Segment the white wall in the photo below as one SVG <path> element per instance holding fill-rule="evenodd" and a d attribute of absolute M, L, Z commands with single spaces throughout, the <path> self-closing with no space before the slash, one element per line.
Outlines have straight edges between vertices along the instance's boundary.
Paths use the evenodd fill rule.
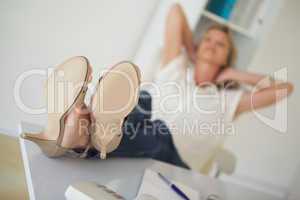
<path fill-rule="evenodd" d="M 249 69 L 252 71 L 271 74 L 275 71 L 283 67 L 288 67 L 288 80 L 294 83 L 295 87 L 294 94 L 288 99 L 288 126 L 287 133 L 281 134 L 263 123 L 253 114 L 249 114 L 242 116 L 236 123 L 237 136 L 230 137 L 225 146 L 235 152 L 238 157 L 238 165 L 234 178 L 250 182 L 252 184 L 260 183 L 264 185 L 274 186 L 275 190 L 288 188 L 293 180 L 295 174 L 299 171 L 300 156 L 300 143 L 299 122 L 300 108 L 299 110 L 300 95 L 299 91 L 300 83 L 299 75 L 300 71 L 299 51 L 300 43 L 299 37 L 300 33 L 299 19 L 300 1 L 296 0 L 286 1 L 273 27 L 266 36 L 266 40 L 263 43 Z M 263 110 L 263 114 L 269 114 L 274 111 L 274 107 Z"/>
<path fill-rule="evenodd" d="M 113 0 L 109 1 L 99 0 L 86 1 L 56 0 L 49 1 L 29 0 L 25 1 L 9 0 L 2 0 L 0 8 L 0 24 L 1 28 L 0 35 L 0 71 L 1 69 L 0 90 L 2 93 L 0 103 L 0 132 L 4 132 L 16 135 L 17 125 L 20 120 L 24 120 L 37 123 L 43 123 L 45 119 L 45 115 L 32 115 L 22 112 L 16 105 L 13 95 L 14 82 L 22 72 L 32 69 L 43 69 L 58 64 L 68 57 L 76 55 L 84 55 L 88 57 L 94 68 L 94 78 L 97 78 L 100 69 L 108 66 L 125 59 L 131 59 L 134 55 L 146 27 L 158 0 L 145 1 L 133 0 Z M 21 93 L 26 104 L 35 107 L 41 107 L 43 104 L 42 91 L 42 77 L 34 76 L 25 81 Z"/>

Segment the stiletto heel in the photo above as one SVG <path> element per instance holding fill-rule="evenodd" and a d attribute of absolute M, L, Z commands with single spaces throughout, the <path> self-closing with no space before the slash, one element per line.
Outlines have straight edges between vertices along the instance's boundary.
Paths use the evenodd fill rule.
<path fill-rule="evenodd" d="M 28 133 L 21 133 L 21 138 L 31 141 L 38 145 L 44 154 L 49 157 L 58 157 L 63 155 L 71 149 L 62 146 L 63 138 L 64 140 L 65 122 L 68 115 L 75 106 L 83 104 L 85 95 L 86 94 L 89 71 L 89 63 L 87 58 L 80 56 L 74 58 L 69 59 L 57 67 L 55 69 L 48 79 L 47 84 L 48 123 L 45 132 L 48 133 L 58 133 L 58 137 L 57 135 L 56 138 L 46 139 L 42 137 L 38 134 Z M 69 88 L 71 83 L 75 92 L 71 94 L 76 94 L 73 95 L 71 101 L 69 96 L 68 96 L 64 92 L 63 96 L 60 96 L 60 89 L 65 89 L 66 83 Z M 70 96 L 70 91 L 67 91 L 68 95 Z M 59 86 L 63 86 L 63 88 L 59 88 Z M 65 85 L 61 85 L 62 82 Z"/>
<path fill-rule="evenodd" d="M 26 133 L 22 133 L 21 136 L 22 138 L 33 142 L 38 145 L 40 149 L 41 149 L 43 153 L 49 157 L 58 157 L 64 155 L 68 149 L 57 145 L 56 141 L 47 140 L 39 139 L 34 136 L 35 134 Z M 30 136 L 31 135 L 33 136 Z"/>
<path fill-rule="evenodd" d="M 105 159 L 107 154 L 115 150 L 120 143 L 123 135 L 122 131 L 122 127 L 124 119 L 133 109 L 138 102 L 140 79 L 140 72 L 137 66 L 129 62 L 125 61 L 119 63 L 111 68 L 108 72 L 101 77 L 96 87 L 96 92 L 92 99 L 92 108 L 91 117 L 93 130 L 91 134 L 91 143 L 96 149 L 100 151 L 100 158 Z"/>

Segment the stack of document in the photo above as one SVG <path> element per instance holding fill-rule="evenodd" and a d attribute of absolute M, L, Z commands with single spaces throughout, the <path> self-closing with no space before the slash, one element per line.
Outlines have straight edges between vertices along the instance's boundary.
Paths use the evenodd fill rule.
<path fill-rule="evenodd" d="M 169 187 L 158 175 L 158 173 L 153 171 L 149 169 L 146 169 L 137 197 L 137 199 L 144 195 L 149 195 L 153 197 L 153 199 L 162 200 L 170 199 L 175 200 L 182 200 L 182 198 Z M 182 191 L 186 194 L 190 200 L 199 200 L 200 196 L 199 192 L 181 183 L 174 181 L 171 180 L 173 184 L 174 184 Z"/>

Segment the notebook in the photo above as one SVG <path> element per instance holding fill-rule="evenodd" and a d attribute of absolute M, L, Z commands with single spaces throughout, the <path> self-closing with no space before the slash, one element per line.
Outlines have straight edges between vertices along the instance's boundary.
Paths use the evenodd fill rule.
<path fill-rule="evenodd" d="M 153 196 L 155 199 L 160 200 L 172 199 L 173 200 L 182 200 L 182 198 L 180 197 L 172 190 L 170 188 L 167 184 L 160 179 L 157 173 L 149 169 L 146 169 L 143 178 L 142 182 L 139 189 L 138 194 L 136 199 L 140 199 L 138 198 L 145 194 Z M 191 200 L 199 200 L 200 198 L 200 193 L 197 191 L 184 184 L 171 180 L 171 182 L 181 189 L 189 198 Z"/>
<path fill-rule="evenodd" d="M 97 182 L 87 181 L 80 181 L 82 182 L 77 182 L 70 185 L 67 189 L 65 193 L 65 196 L 67 200 L 125 200 L 125 198 L 124 198 L 106 186 L 95 183 Z"/>

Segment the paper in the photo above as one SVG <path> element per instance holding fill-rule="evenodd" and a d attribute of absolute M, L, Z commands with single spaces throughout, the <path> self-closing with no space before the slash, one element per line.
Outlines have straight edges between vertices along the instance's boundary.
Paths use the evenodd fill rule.
<path fill-rule="evenodd" d="M 176 193 L 164 182 L 159 177 L 157 173 L 151 170 L 147 169 L 146 169 L 137 197 L 138 197 L 144 194 L 147 194 L 152 196 L 159 200 L 164 200 L 168 199 L 177 200 L 182 200 L 182 198 Z M 182 190 L 190 199 L 191 200 L 199 200 L 200 196 L 199 192 L 183 184 L 171 180 L 174 184 Z"/>

